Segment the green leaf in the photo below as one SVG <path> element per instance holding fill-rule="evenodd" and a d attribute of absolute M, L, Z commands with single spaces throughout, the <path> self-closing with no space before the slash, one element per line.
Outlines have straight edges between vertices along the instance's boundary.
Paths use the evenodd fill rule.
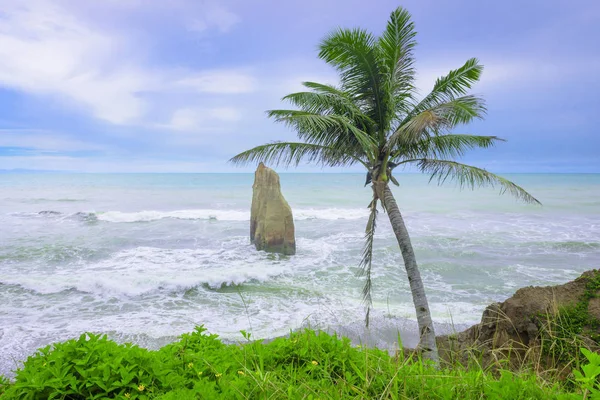
<path fill-rule="evenodd" d="M 245 165 L 256 162 L 263 162 L 271 166 L 277 166 L 281 165 L 286 166 L 292 165 L 297 166 L 301 161 L 328 166 L 349 166 L 358 163 L 365 165 L 366 161 L 360 158 L 331 147 L 297 142 L 274 142 L 245 151 L 231 158 L 229 162 L 239 165 Z"/>
<path fill-rule="evenodd" d="M 375 196 L 375 189 L 374 192 L 374 197 L 370 205 L 370 213 L 366 228 L 365 239 L 365 244 L 363 248 L 363 255 L 359 265 L 360 269 L 359 275 L 365 277 L 365 283 L 363 289 L 363 299 L 366 309 L 365 323 L 368 328 L 369 324 L 370 309 L 372 306 L 372 300 L 371 293 L 372 285 L 371 274 L 373 251 L 373 247 L 376 228 L 376 220 L 378 212 L 377 207 L 377 200 Z"/>
<path fill-rule="evenodd" d="M 483 68 L 475 57 L 465 61 L 465 64 L 456 70 L 451 70 L 447 75 L 437 79 L 431 92 L 416 105 L 411 113 L 407 118 L 409 119 L 413 116 L 426 110 L 436 107 L 437 105 L 451 101 L 458 97 L 466 94 L 473 84 L 479 81 Z"/>
<path fill-rule="evenodd" d="M 430 181 L 437 180 L 440 185 L 444 183 L 449 179 L 458 183 L 460 187 L 467 187 L 473 189 L 476 187 L 487 185 L 494 187 L 499 185 L 501 194 L 507 192 L 523 202 L 541 205 L 538 200 L 522 188 L 514 183 L 506 179 L 482 169 L 448 160 L 428 159 L 416 159 L 414 160 L 407 160 L 402 163 L 416 163 L 418 167 L 422 172 L 431 174 Z"/>
<path fill-rule="evenodd" d="M 428 137 L 413 143 L 406 143 L 399 146 L 396 153 L 391 156 L 392 160 L 401 157 L 408 159 L 415 158 L 449 159 L 461 157 L 469 150 L 477 148 L 489 148 L 495 146 L 496 143 L 504 140 L 495 136 L 487 136 L 453 134 L 443 135 Z"/>

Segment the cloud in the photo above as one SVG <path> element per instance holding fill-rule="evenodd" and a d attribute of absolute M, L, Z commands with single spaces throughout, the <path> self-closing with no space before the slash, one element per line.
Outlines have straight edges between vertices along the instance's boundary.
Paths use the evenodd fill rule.
<path fill-rule="evenodd" d="M 293 130 L 266 117 L 264 110 L 291 107 L 280 97 L 304 89 L 300 82 L 308 80 L 338 84 L 336 71 L 315 56 L 315 46 L 324 34 L 336 26 L 381 27 L 389 12 L 388 6 L 373 7 L 357 2 L 354 12 L 326 17 L 318 8 L 282 3 L 281 7 L 264 7 L 239 0 L 112 0 L 92 1 L 70 0 L 0 0 L 0 102 L 3 106 L 0 122 L 9 127 L 44 128 L 39 130 L 0 131 L 0 147 L 32 149 L 25 157 L 0 160 L 6 168 L 8 161 L 26 169 L 30 161 L 50 169 L 93 170 L 158 170 L 162 161 L 166 170 L 203 170 L 193 161 L 192 156 L 225 160 L 239 151 L 273 140 L 296 140 Z M 562 12 L 549 27 L 547 17 L 507 30 L 504 23 L 464 42 L 442 35 L 453 22 L 423 19 L 423 31 L 436 33 L 434 42 L 426 42 L 435 36 L 424 36 L 417 58 L 418 86 L 422 95 L 428 92 L 437 78 L 462 65 L 471 55 L 477 55 L 485 67 L 481 82 L 472 90 L 488 99 L 490 111 L 485 125 L 474 125 L 478 133 L 499 134 L 526 149 L 528 138 L 578 134 L 586 142 L 579 147 L 593 148 L 597 141 L 591 122 L 597 101 L 588 95 L 597 87 L 594 74 L 600 67 L 600 59 L 589 47 L 598 26 L 590 15 L 598 15 L 598 10 L 581 10 L 581 21 L 564 20 Z M 73 152 L 90 152 L 97 161 L 74 160 Z M 461 40 L 465 39 L 463 29 L 453 30 Z M 191 163 L 174 167 L 188 156 Z M 572 26 L 566 37 L 560 27 Z M 141 156 L 135 167 L 128 160 Z M 468 30 L 481 33 L 477 23 Z M 515 107 L 521 111 L 513 118 Z M 563 139 L 553 139 L 563 145 Z"/>
<path fill-rule="evenodd" d="M 517 87 L 534 86 L 539 88 L 564 85 L 567 81 L 576 79 L 593 73 L 600 68 L 600 58 L 591 57 L 584 62 L 580 60 L 562 60 L 525 57 L 498 59 L 496 55 L 480 56 L 480 62 L 484 67 L 480 82 L 476 84 L 475 89 L 500 90 Z M 417 77 L 416 86 L 423 95 L 431 90 L 437 78 L 444 76 L 451 70 L 458 69 L 469 57 L 459 58 L 455 58 L 430 62 L 417 63 Z"/>
<path fill-rule="evenodd" d="M 90 109 L 95 116 L 113 123 L 123 123 L 137 118 L 144 113 L 144 102 L 135 94 L 146 79 L 144 71 L 129 67 L 110 70 L 110 66 L 113 56 L 120 54 L 127 47 L 118 38 L 91 28 L 85 25 L 74 16 L 67 13 L 55 4 L 43 1 L 33 1 L 27 3 L 15 2 L 4 6 L 4 18 L 0 19 L 0 57 L 3 61 L 0 65 L 0 84 L 31 93 L 57 95 L 64 98 L 70 102 Z"/>
<path fill-rule="evenodd" d="M 175 110 L 168 125 L 158 126 L 162 128 L 167 128 L 179 131 L 194 131 L 205 130 L 209 128 L 212 130 L 219 130 L 214 124 L 221 122 L 233 122 L 238 121 L 241 117 L 241 112 L 235 108 L 229 107 L 219 107 L 215 108 L 184 108 Z"/>
<path fill-rule="evenodd" d="M 32 148 L 38 151 L 48 152 L 57 151 L 99 151 L 107 149 L 105 145 L 100 144 L 73 138 L 59 132 L 45 130 L 23 129 L 0 129 L 0 147 L 17 147 Z"/>
<path fill-rule="evenodd" d="M 203 9 L 203 15 L 192 19 L 188 22 L 187 27 L 190 31 L 197 32 L 203 32 L 215 26 L 220 32 L 224 33 L 228 31 L 241 20 L 239 16 L 231 12 L 218 3 L 205 3 Z"/>
<path fill-rule="evenodd" d="M 192 89 L 200 93 L 225 94 L 232 94 L 247 93 L 255 91 L 257 87 L 256 80 L 253 76 L 246 72 L 238 70 L 214 70 L 210 71 L 204 71 L 196 74 L 192 74 L 174 82 L 173 85 L 176 88 Z"/>
<path fill-rule="evenodd" d="M 150 94 L 163 93 L 173 91 L 188 91 L 192 93 L 211 93 L 232 94 L 252 92 L 255 88 L 254 78 L 248 72 L 229 69 L 202 71 L 150 64 L 135 35 L 121 30 L 103 28 L 99 25 L 85 20 L 84 13 L 78 13 L 76 7 L 62 7 L 57 1 L 31 0 L 24 2 L 2 2 L 3 12 L 0 25 L 0 86 L 6 87 L 32 94 L 56 99 L 69 108 L 89 113 L 98 119 L 117 125 L 144 125 L 154 118 L 154 112 L 157 108 L 168 109 L 171 105 Z M 225 31 L 239 20 L 220 5 L 209 5 L 199 17 L 211 21 L 207 29 L 214 25 L 219 31 Z"/>

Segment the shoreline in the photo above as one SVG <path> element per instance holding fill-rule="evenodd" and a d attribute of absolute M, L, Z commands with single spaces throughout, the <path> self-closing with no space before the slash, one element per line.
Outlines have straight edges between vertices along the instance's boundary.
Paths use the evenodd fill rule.
<path fill-rule="evenodd" d="M 402 317 L 376 316 L 371 319 L 371 326 L 366 328 L 363 320 L 358 320 L 345 325 L 337 324 L 325 327 L 313 326 L 307 323 L 300 326 L 283 335 L 276 335 L 264 337 L 255 337 L 251 329 L 246 330 L 250 335 L 250 341 L 268 343 L 280 338 L 287 338 L 291 334 L 299 333 L 307 329 L 323 332 L 340 337 L 348 338 L 354 346 L 362 346 L 384 350 L 391 354 L 398 350 L 398 334 L 401 339 L 401 348 L 415 348 L 418 343 L 418 333 L 416 321 Z M 165 346 L 178 341 L 182 335 L 190 332 L 184 332 L 180 335 L 165 336 L 154 338 L 142 333 L 136 335 L 139 340 L 124 340 L 113 332 L 92 331 L 93 334 L 106 334 L 108 338 L 120 344 L 130 343 L 154 352 Z M 27 352 L 23 347 L 22 352 L 18 352 L 17 358 L 13 357 L 0 364 L 0 374 L 12 379 L 14 375 L 15 363 L 20 368 L 25 360 L 36 353 L 41 348 L 63 342 L 67 340 L 76 339 L 76 334 L 72 337 L 59 339 L 49 343 L 45 342 L 37 345 L 34 350 Z M 463 331 L 473 324 L 452 324 L 434 321 L 437 336 L 447 335 Z M 219 333 L 208 330 L 208 333 L 218 335 L 220 341 L 226 344 L 237 344 L 247 342 L 243 335 L 239 332 L 239 340 L 222 337 Z M 2 339 L 2 333 L 0 329 L 0 339 Z M 83 331 L 79 334 L 87 333 Z"/>

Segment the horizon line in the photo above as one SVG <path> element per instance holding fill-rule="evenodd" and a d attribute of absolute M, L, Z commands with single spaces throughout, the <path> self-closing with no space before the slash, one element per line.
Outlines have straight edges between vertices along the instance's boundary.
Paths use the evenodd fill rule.
<path fill-rule="evenodd" d="M 35 170 L 13 169 L 0 169 L 0 174 L 112 174 L 116 175 L 123 174 L 123 175 L 128 174 L 132 175 L 135 174 L 253 174 L 256 172 L 222 172 L 218 171 L 212 172 L 164 172 L 156 171 L 134 172 L 126 172 L 122 171 L 116 172 L 100 172 L 78 171 L 50 170 Z M 595 175 L 600 174 L 600 170 L 599 172 L 492 172 L 495 174 L 535 174 L 539 175 L 548 174 L 557 175 L 561 174 L 566 175 L 584 174 Z M 279 174 L 363 174 L 366 172 L 332 172 L 324 171 L 302 172 L 289 171 L 281 172 L 275 171 Z M 421 172 L 398 172 L 395 174 L 406 175 L 428 175 L 427 173 Z"/>

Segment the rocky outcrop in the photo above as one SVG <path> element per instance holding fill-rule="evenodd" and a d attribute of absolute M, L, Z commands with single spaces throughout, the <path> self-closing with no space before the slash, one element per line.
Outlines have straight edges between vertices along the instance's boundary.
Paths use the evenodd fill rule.
<path fill-rule="evenodd" d="M 256 249 L 288 255 L 293 255 L 296 251 L 294 225 L 292 210 L 281 192 L 279 176 L 276 172 L 260 163 L 255 173 L 251 211 L 250 232 L 251 242 L 255 244 Z"/>
<path fill-rule="evenodd" d="M 560 324 L 555 326 L 566 330 L 574 317 L 577 321 L 577 336 L 583 346 L 593 349 L 598 349 L 597 339 L 600 334 L 600 270 L 590 270 L 575 280 L 562 285 L 543 287 L 528 287 L 520 289 L 510 298 L 501 303 L 495 303 L 487 307 L 483 313 L 481 322 L 458 334 L 437 337 L 440 355 L 445 361 L 468 363 L 468 358 L 474 355 L 486 366 L 503 358 L 520 363 L 526 358 L 535 356 L 536 352 L 538 361 L 544 359 L 544 335 L 553 334 L 549 329 L 556 323 Z M 552 361 L 560 359 L 558 354 Z M 574 345 L 576 353 L 578 348 Z"/>

